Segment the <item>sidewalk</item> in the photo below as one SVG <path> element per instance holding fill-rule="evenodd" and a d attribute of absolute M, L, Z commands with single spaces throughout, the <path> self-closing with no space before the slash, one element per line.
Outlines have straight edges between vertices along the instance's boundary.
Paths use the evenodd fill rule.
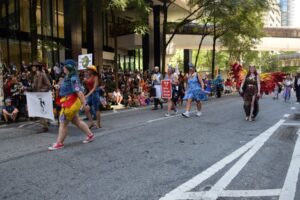
<path fill-rule="evenodd" d="M 136 107 L 125 107 L 125 106 L 121 104 L 122 105 L 116 105 L 110 106 L 114 109 L 110 110 L 101 111 L 101 115 L 103 116 L 108 115 L 115 113 L 117 113 L 121 111 L 132 110 L 132 111 L 141 109 L 145 109 L 149 108 L 153 106 L 153 103 L 149 104 L 151 105 Z M 17 123 L 30 122 L 26 118 L 20 117 Z M 228 96 L 237 95 L 237 93 L 232 93 L 228 94 L 222 94 L 222 97 L 220 98 Z M 219 99 L 214 96 L 210 96 L 207 101 L 213 100 L 215 99 Z M 87 118 L 86 117 L 84 113 L 84 112 L 80 114 L 80 117 L 83 119 Z M 5 122 L 1 120 L 0 121 L 0 126 L 5 124 Z M 3 105 L 2 107 L 1 103 L 0 105 L 1 113 L 2 111 Z M 57 119 L 53 121 L 53 124 L 57 122 Z M 167 102 L 163 102 L 163 103 L 165 106 Z M 34 122 L 33 120 L 32 122 Z"/>

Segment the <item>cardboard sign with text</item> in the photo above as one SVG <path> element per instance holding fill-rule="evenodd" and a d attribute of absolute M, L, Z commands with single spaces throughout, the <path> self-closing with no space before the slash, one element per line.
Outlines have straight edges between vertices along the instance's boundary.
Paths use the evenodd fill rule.
<path fill-rule="evenodd" d="M 172 98 L 172 85 L 171 80 L 163 80 L 161 81 L 162 93 L 162 98 L 168 98 L 166 99 L 171 98 Z"/>

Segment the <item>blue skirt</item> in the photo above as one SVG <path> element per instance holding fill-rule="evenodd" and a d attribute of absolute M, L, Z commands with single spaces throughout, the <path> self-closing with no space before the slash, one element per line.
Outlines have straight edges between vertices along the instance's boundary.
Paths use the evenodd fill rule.
<path fill-rule="evenodd" d="M 200 89 L 190 89 L 187 91 L 186 92 L 186 93 L 183 99 L 187 100 L 188 99 L 192 99 L 194 101 L 204 101 L 208 100 L 207 93 L 208 92 L 206 92 L 199 88 Z"/>

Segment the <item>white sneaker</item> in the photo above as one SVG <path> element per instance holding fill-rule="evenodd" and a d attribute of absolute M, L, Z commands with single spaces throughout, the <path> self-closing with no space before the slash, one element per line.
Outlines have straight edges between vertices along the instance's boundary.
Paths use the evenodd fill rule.
<path fill-rule="evenodd" d="M 165 117 L 170 117 L 170 115 L 171 114 L 167 113 L 166 112 Z"/>
<path fill-rule="evenodd" d="M 187 118 L 191 117 L 190 116 L 189 112 L 184 112 L 186 113 L 182 113 L 182 117 L 183 116 Z"/>
<path fill-rule="evenodd" d="M 198 111 L 196 114 L 197 118 L 198 117 L 202 116 L 202 112 Z"/>

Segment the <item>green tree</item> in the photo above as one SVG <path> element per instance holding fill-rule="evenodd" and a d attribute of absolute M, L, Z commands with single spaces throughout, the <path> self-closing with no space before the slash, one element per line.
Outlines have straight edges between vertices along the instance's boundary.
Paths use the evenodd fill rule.
<path fill-rule="evenodd" d="M 214 77 L 215 66 L 216 56 L 216 43 L 219 38 L 224 46 L 232 49 L 240 48 L 239 50 L 240 52 L 242 47 L 248 49 L 256 44 L 255 43 L 262 35 L 260 30 L 262 30 L 262 14 L 270 8 L 269 0 L 215 0 L 213 5 L 206 8 L 210 9 L 211 15 L 211 24 L 213 28 L 213 39 L 212 62 L 212 77 Z"/>
<path fill-rule="evenodd" d="M 150 8 L 146 1 L 142 0 L 109 0 L 107 5 L 107 9 L 110 13 L 112 18 L 112 24 L 114 43 L 114 72 L 116 84 L 117 88 L 119 83 L 118 78 L 118 73 L 119 69 L 118 64 L 118 41 L 117 41 L 120 30 L 119 28 L 120 28 L 117 23 L 117 17 L 119 17 L 126 12 L 134 13 L 134 17 L 129 25 L 129 28 L 136 33 L 141 34 L 145 34 L 148 30 L 148 15 L 150 11 Z"/>
<path fill-rule="evenodd" d="M 191 22 L 199 19 L 205 16 L 206 12 L 206 7 L 210 6 L 214 1 L 215 0 L 190 0 L 188 1 L 188 5 L 191 9 L 189 13 L 183 19 L 179 19 L 177 23 L 176 23 L 174 27 L 168 27 L 168 11 L 169 7 L 177 0 L 163 0 L 163 17 L 164 15 L 163 22 L 162 41 L 163 45 L 162 56 L 162 71 L 165 71 L 165 67 L 166 51 L 168 46 L 171 42 L 175 36 L 183 26 Z M 171 31 L 170 36 L 167 41 L 166 36 L 168 28 Z"/>

